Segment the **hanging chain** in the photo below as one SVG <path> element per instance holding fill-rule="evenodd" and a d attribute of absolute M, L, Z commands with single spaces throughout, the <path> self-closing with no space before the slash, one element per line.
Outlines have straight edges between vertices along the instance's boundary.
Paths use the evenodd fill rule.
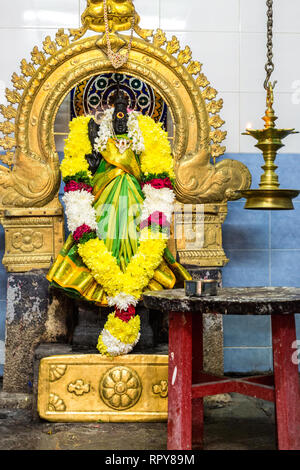
<path fill-rule="evenodd" d="M 135 20 L 135 10 L 132 18 L 131 30 L 131 34 L 126 54 L 124 55 L 119 53 L 115 53 L 112 49 L 111 43 L 109 35 L 110 33 L 108 17 L 108 13 L 107 0 L 103 0 L 104 8 L 104 12 L 105 30 L 107 45 L 107 50 L 108 56 L 114 68 L 117 69 L 123 66 L 128 60 L 132 45 Z"/>
<path fill-rule="evenodd" d="M 267 91 L 268 87 L 268 84 L 275 67 L 274 68 L 273 57 L 273 0 L 267 0 L 266 3 L 268 9 L 267 14 L 268 21 L 267 24 L 267 57 L 268 61 L 265 66 L 265 69 L 267 73 L 266 79 L 264 83 L 264 87 Z"/>

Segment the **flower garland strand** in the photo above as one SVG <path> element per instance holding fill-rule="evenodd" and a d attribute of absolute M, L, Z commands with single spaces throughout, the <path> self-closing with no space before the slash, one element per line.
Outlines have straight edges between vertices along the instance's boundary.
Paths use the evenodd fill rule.
<path fill-rule="evenodd" d="M 166 132 L 149 117 L 131 111 L 128 120 L 128 138 L 131 142 L 131 148 L 140 156 L 143 175 L 142 191 L 145 197 L 142 209 L 142 220 L 140 227 L 139 249 L 131 259 L 124 273 L 120 269 L 116 259 L 107 249 L 104 241 L 98 238 L 96 215 L 93 205 L 94 197 L 92 193 L 91 175 L 84 155 L 91 153 L 92 149 L 88 136 L 88 123 L 92 116 L 75 118 L 70 124 L 70 133 L 65 145 L 65 157 L 61 165 L 62 176 L 66 185 L 63 200 L 65 204 L 69 230 L 73 233 L 73 237 L 78 246 L 78 252 L 84 263 L 90 270 L 94 278 L 103 288 L 107 295 L 108 305 L 114 307 L 115 311 L 111 313 L 99 337 L 97 348 L 102 355 L 115 356 L 129 353 L 140 339 L 140 318 L 135 313 L 135 308 L 143 292 L 161 263 L 168 240 L 175 196 L 173 189 L 174 175 L 171 149 Z M 105 150 L 109 138 L 113 137 L 112 124 L 113 108 L 104 112 L 94 149 L 100 152 Z"/>

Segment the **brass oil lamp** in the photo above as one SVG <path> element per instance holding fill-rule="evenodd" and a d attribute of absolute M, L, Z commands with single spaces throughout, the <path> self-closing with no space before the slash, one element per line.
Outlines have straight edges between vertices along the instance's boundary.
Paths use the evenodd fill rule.
<path fill-rule="evenodd" d="M 258 189 L 249 190 L 240 192 L 241 196 L 247 199 L 244 209 L 269 210 L 290 210 L 294 209 L 292 200 L 298 196 L 300 191 L 296 190 L 291 190 L 279 189 L 280 186 L 278 176 L 275 171 L 278 168 L 275 163 L 278 150 L 285 145 L 281 141 L 289 135 L 299 133 L 292 129 L 277 129 L 275 123 L 277 119 L 273 108 L 274 100 L 274 88 L 277 82 L 271 83 L 270 78 L 274 70 L 274 65 L 272 61 L 273 55 L 273 44 L 272 40 L 273 34 L 273 0 L 267 0 L 268 12 L 268 42 L 267 46 L 268 50 L 268 62 L 265 67 L 267 75 L 264 86 L 267 92 L 267 96 L 266 103 L 267 107 L 264 118 L 265 124 L 264 129 L 259 130 L 247 129 L 243 135 L 249 135 L 255 138 L 258 142 L 255 146 L 262 151 L 265 164 L 261 167 L 264 171 Z"/>

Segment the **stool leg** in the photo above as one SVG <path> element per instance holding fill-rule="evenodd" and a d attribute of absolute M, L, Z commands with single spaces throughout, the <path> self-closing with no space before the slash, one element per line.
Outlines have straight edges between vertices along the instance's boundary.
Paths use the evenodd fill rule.
<path fill-rule="evenodd" d="M 193 336 L 192 351 L 193 355 L 192 366 L 192 384 L 199 383 L 200 377 L 203 370 L 203 316 L 194 312 L 192 322 Z M 200 449 L 203 447 L 203 427 L 204 415 L 203 398 L 200 398 L 192 400 L 192 437 L 193 447 Z"/>
<path fill-rule="evenodd" d="M 192 313 L 169 312 L 169 338 L 168 399 L 168 450 L 191 450 L 192 446 L 192 392 L 191 388 L 192 384 Z"/>
<path fill-rule="evenodd" d="M 273 368 L 274 369 L 276 414 L 278 446 L 279 450 L 300 450 L 300 417 L 299 408 L 300 404 L 299 399 L 299 384 L 298 365 L 292 361 L 292 356 L 295 351 L 294 344 L 296 340 L 295 320 L 294 315 L 272 315 Z"/>

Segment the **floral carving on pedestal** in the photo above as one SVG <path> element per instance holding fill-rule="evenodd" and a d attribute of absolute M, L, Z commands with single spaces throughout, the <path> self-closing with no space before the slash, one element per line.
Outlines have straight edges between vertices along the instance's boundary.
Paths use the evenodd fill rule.
<path fill-rule="evenodd" d="M 50 365 L 49 372 L 49 380 L 50 382 L 54 382 L 58 380 L 65 374 L 67 367 L 66 365 L 62 365 L 52 364 L 54 365 Z"/>
<path fill-rule="evenodd" d="M 119 410 L 124 410 L 133 407 L 138 401 L 142 392 L 142 386 L 141 381 L 137 373 L 131 368 L 123 366 L 118 366 L 107 371 L 104 375 L 100 383 L 100 395 L 104 403 L 111 408 Z"/>
<path fill-rule="evenodd" d="M 84 382 L 84 380 L 80 379 L 79 379 L 74 383 L 70 383 L 68 386 L 68 391 L 69 393 L 73 393 L 77 396 L 81 396 L 86 393 L 89 393 L 90 391 L 90 386 L 89 384 Z"/>
<path fill-rule="evenodd" d="M 12 246 L 16 249 L 20 250 L 23 252 L 31 252 L 42 247 L 44 242 L 42 233 L 31 229 L 23 229 L 18 232 L 14 233 L 12 239 Z"/>
<path fill-rule="evenodd" d="M 61 411 L 61 412 L 66 410 L 66 406 L 64 402 L 58 395 L 51 393 L 49 397 L 48 410 L 51 411 Z"/>
<path fill-rule="evenodd" d="M 168 381 L 164 380 L 161 380 L 159 384 L 156 384 L 152 386 L 152 390 L 154 394 L 159 394 L 161 398 L 167 398 L 168 396 Z"/>

